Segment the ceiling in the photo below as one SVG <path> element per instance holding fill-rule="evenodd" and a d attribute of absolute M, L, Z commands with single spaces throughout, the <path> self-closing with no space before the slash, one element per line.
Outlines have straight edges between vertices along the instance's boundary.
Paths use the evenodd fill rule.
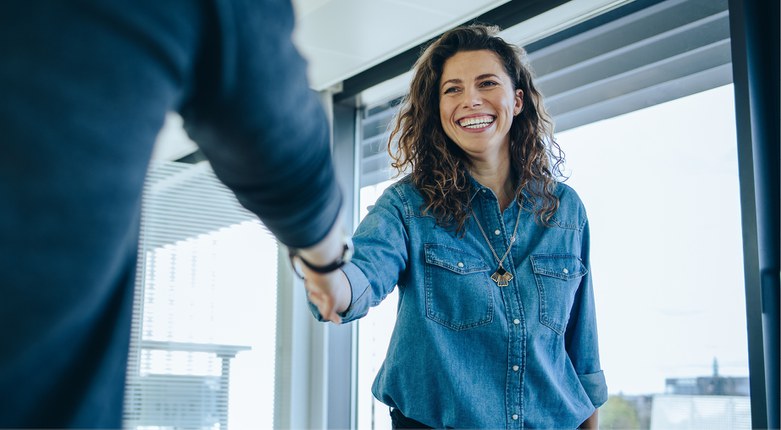
<path fill-rule="evenodd" d="M 507 0 L 293 0 L 298 24 L 294 36 L 296 44 L 310 63 L 309 72 L 311 86 L 318 91 L 324 90 L 401 52 L 422 43 L 455 26 L 508 2 Z"/>

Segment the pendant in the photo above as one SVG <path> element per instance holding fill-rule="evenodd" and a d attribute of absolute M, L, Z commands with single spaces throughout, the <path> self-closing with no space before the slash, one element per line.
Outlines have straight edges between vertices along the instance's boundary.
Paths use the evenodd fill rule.
<path fill-rule="evenodd" d="M 509 285 L 509 281 L 513 280 L 513 275 L 507 271 L 500 265 L 499 266 L 496 271 L 491 275 L 491 279 L 500 287 L 505 287 Z"/>

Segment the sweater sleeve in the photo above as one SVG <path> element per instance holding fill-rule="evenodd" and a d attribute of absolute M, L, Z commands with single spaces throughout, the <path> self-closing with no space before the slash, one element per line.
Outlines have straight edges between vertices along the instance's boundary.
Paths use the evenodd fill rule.
<path fill-rule="evenodd" d="M 196 89 L 183 103 L 182 112 L 187 130 L 209 160 L 217 175 L 236 195 L 241 204 L 256 214 L 281 242 L 291 247 L 307 247 L 323 239 L 334 223 L 342 204 L 342 193 L 336 181 L 331 157 L 329 125 L 317 94 L 309 88 L 306 73 L 306 63 L 292 43 L 291 36 L 294 23 L 292 8 L 288 0 L 236 0 L 213 2 L 214 13 L 205 17 L 207 30 L 201 42 L 197 71 L 191 78 Z"/>

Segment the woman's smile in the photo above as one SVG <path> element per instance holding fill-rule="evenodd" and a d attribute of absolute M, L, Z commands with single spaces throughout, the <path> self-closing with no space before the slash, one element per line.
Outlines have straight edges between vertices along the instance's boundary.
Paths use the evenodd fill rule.
<path fill-rule="evenodd" d="M 470 131 L 483 131 L 494 123 L 495 117 L 491 115 L 475 114 L 477 115 L 473 115 L 467 116 L 458 120 L 457 122 L 461 127 Z"/>

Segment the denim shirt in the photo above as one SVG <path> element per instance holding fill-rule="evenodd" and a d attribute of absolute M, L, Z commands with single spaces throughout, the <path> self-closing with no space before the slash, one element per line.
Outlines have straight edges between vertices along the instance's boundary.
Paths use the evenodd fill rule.
<path fill-rule="evenodd" d="M 576 428 L 607 400 L 607 388 L 599 360 L 594 300 L 589 263 L 589 232 L 585 210 L 575 191 L 563 184 L 557 184 L 556 193 L 561 203 L 549 226 L 536 222 L 531 199 L 523 198 L 520 207 L 515 200 L 502 212 L 493 191 L 472 180 L 475 191 L 471 205 L 499 258 L 505 253 L 522 206 L 516 241 L 502 266 L 514 276 L 506 287 L 499 287 L 490 277 L 499 266 L 473 218 L 466 220 L 465 236 L 437 225 L 433 217 L 421 214 L 422 197 L 408 177 L 386 189 L 354 234 L 355 253 L 352 262 L 343 268 L 352 286 L 352 302 L 344 316 L 345 323 L 366 315 L 370 307 L 378 305 L 397 285 L 399 289 L 397 319 L 386 357 L 372 387 L 373 394 L 384 403 L 401 411 L 405 416 L 437 428 Z"/>

